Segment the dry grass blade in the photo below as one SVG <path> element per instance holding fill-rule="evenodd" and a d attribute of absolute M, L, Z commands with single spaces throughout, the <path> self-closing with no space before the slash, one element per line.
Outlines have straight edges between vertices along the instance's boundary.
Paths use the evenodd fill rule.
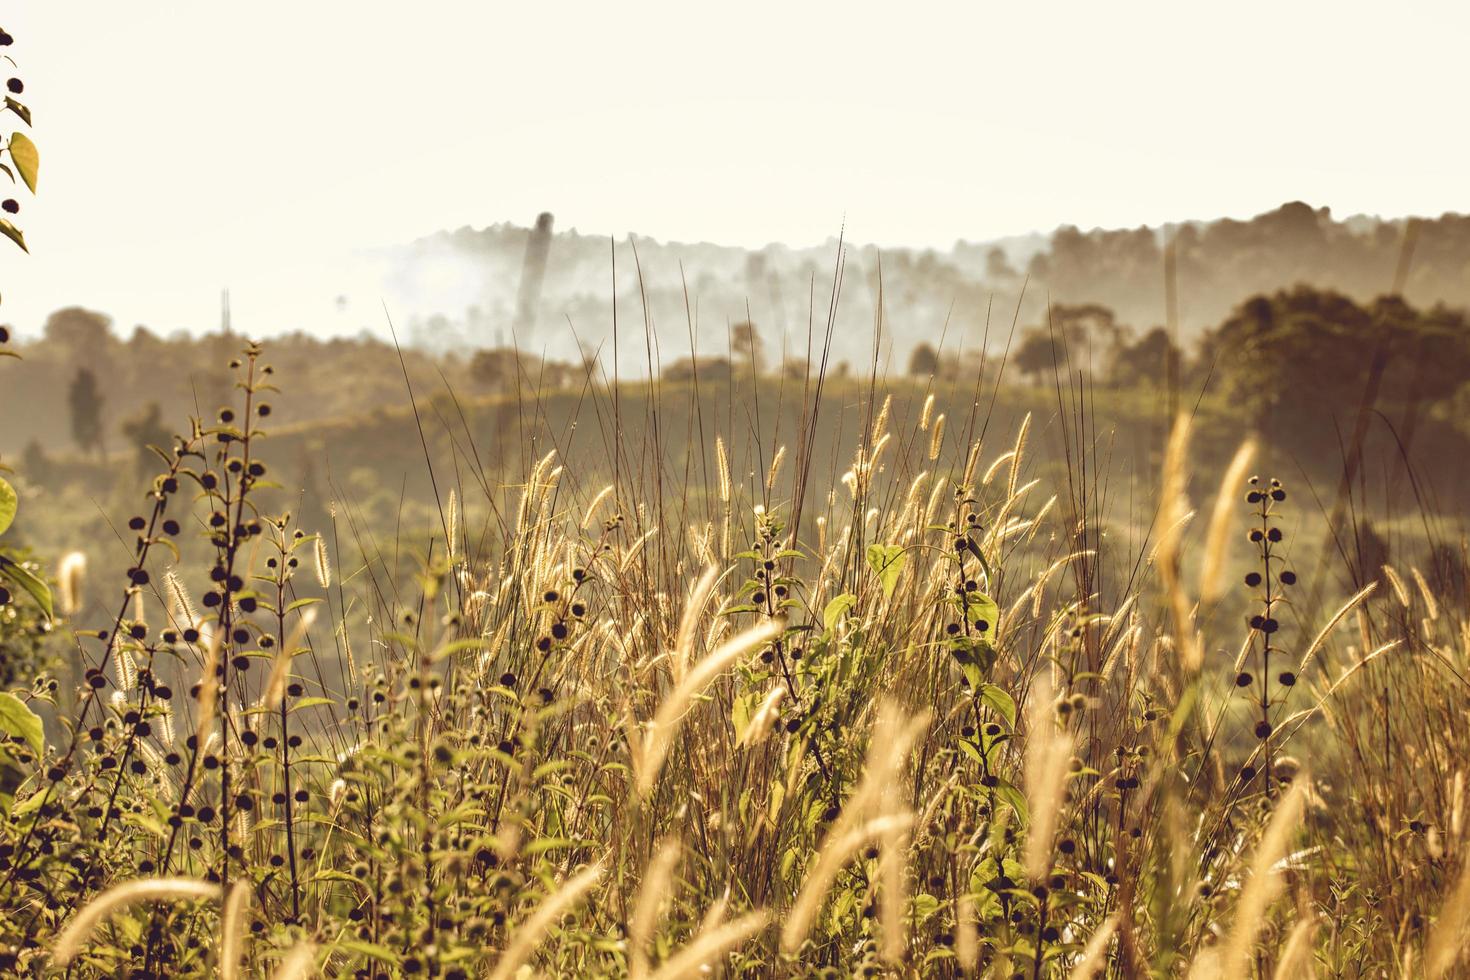
<path fill-rule="evenodd" d="M 693 654 L 699 622 L 710 596 L 719 577 L 718 568 L 711 564 L 697 581 L 685 603 L 674 647 L 671 668 L 675 682 L 681 681 L 687 672 L 689 662 Z"/>
<path fill-rule="evenodd" d="M 1007 480 L 1006 499 L 1016 498 L 1020 472 L 1032 418 L 1029 411 L 1024 417 L 1019 427 L 1015 443 L 1012 452 L 1010 469 Z"/>
<path fill-rule="evenodd" d="M 489 980 L 508 980 L 513 977 L 535 949 L 545 933 L 563 913 L 576 904 L 602 878 L 603 866 L 599 863 L 590 866 L 568 880 L 554 893 L 541 902 L 530 917 L 512 931 L 513 941 L 497 962 L 494 969 L 489 975 Z"/>
<path fill-rule="evenodd" d="M 642 751 L 638 754 L 637 791 L 645 797 L 655 784 L 680 722 L 690 703 L 717 677 L 743 656 L 780 634 L 783 625 L 778 621 L 768 621 L 737 635 L 697 663 L 662 702 L 642 741 Z"/>
<path fill-rule="evenodd" d="M 1303 675 L 1316 654 L 1320 651 L 1335 628 L 1347 615 L 1361 604 L 1377 588 L 1377 581 L 1370 583 L 1353 596 L 1332 615 L 1313 640 L 1303 655 L 1297 673 Z"/>
<path fill-rule="evenodd" d="M 200 745 L 205 744 L 217 709 L 219 686 L 218 674 L 221 661 L 222 645 L 222 636 L 218 630 L 210 629 L 204 639 L 206 652 L 197 695 L 197 717 L 196 736 Z"/>
<path fill-rule="evenodd" d="M 1190 613 L 1190 603 L 1184 592 L 1180 572 L 1180 546 L 1184 528 L 1190 513 L 1186 494 L 1187 478 L 1187 457 L 1190 427 L 1188 416 L 1181 414 L 1175 422 L 1166 450 L 1162 480 L 1160 515 L 1162 530 L 1157 550 L 1157 564 L 1174 620 L 1176 648 L 1183 668 L 1191 675 L 1200 668 L 1203 658 Z"/>
<path fill-rule="evenodd" d="M 79 551 L 73 551 L 64 556 L 58 566 L 57 579 L 59 604 L 64 615 L 73 616 L 81 609 L 83 589 L 88 561 L 86 555 Z"/>
<path fill-rule="evenodd" d="M 906 872 L 909 848 L 908 827 L 895 822 L 882 834 L 879 864 L 879 877 L 882 899 L 880 906 L 881 924 L 879 954 L 884 963 L 896 965 L 902 962 L 907 944 L 905 925 L 905 911 L 908 906 Z"/>
<path fill-rule="evenodd" d="M 1052 690 L 1042 674 L 1028 698 L 1028 727 L 1025 756 L 1026 793 L 1029 818 L 1024 853 L 1024 861 L 1028 877 L 1038 881 L 1047 874 L 1051 865 L 1053 838 L 1059 821 L 1072 748 L 1071 738 L 1057 726 L 1052 709 Z"/>
<path fill-rule="evenodd" d="M 1118 917 L 1116 913 L 1102 923 L 1089 939 L 1080 956 L 1069 975 L 1070 980 L 1089 980 L 1098 975 L 1105 965 L 1107 950 L 1117 926 Z"/>
<path fill-rule="evenodd" d="M 307 606 L 302 609 L 295 625 L 274 657 L 262 701 L 263 706 L 268 709 L 273 709 L 279 706 L 285 695 L 290 674 L 290 669 L 295 655 L 315 619 L 316 613 L 315 607 Z"/>
<path fill-rule="evenodd" d="M 1424 958 L 1424 967 L 1428 980 L 1437 980 L 1452 971 L 1460 961 L 1470 940 L 1470 858 L 1463 863 L 1455 885 L 1445 900 L 1427 941 Z"/>
<path fill-rule="evenodd" d="M 742 747 L 760 742 L 771 730 L 773 722 L 777 719 L 777 711 L 786 691 L 785 687 L 777 686 L 770 691 L 751 715 L 749 722 L 736 743 Z"/>
<path fill-rule="evenodd" d="M 755 911 L 726 924 L 704 929 L 677 953 L 666 961 L 652 976 L 651 980 L 677 980 L 681 978 L 702 976 L 713 960 L 746 941 L 766 926 L 770 917 L 765 911 Z"/>
<path fill-rule="evenodd" d="M 1248 976 L 1252 950 L 1269 908 L 1281 889 L 1280 870 L 1277 866 L 1286 853 L 1289 841 L 1298 829 L 1305 807 L 1306 791 L 1310 781 L 1304 773 L 1298 775 L 1285 795 L 1281 797 L 1252 857 L 1250 879 L 1245 883 L 1235 907 L 1233 924 L 1221 947 L 1217 962 L 1218 976 L 1228 978 Z"/>
<path fill-rule="evenodd" d="M 271 980 L 303 980 L 314 973 L 317 950 L 315 943 L 308 941 L 302 941 L 291 948 L 282 959 L 277 968 L 271 976 Z"/>
<path fill-rule="evenodd" d="M 446 520 L 446 540 L 447 556 L 451 566 L 458 561 L 458 549 L 459 527 L 460 523 L 458 498 L 456 490 L 450 489 L 448 497 Z"/>
<path fill-rule="evenodd" d="M 244 942 L 245 922 L 251 899 L 249 883 L 242 879 L 233 884 L 226 898 L 220 921 L 220 944 L 218 956 L 218 968 L 220 980 L 232 980 L 239 976 L 240 961 L 244 952 Z"/>
<path fill-rule="evenodd" d="M 156 878 L 136 880 L 108 889 L 81 909 L 57 938 L 53 951 L 53 962 L 62 968 L 73 960 L 83 944 L 99 924 L 116 912 L 141 902 L 195 900 L 218 900 L 221 890 L 219 886 L 202 880 L 183 878 Z"/>
<path fill-rule="evenodd" d="M 1312 940 L 1316 929 L 1316 921 L 1312 916 L 1308 915 L 1301 918 L 1292 929 L 1281 948 L 1272 980 L 1309 980 L 1314 976 Z"/>
<path fill-rule="evenodd" d="M 629 980 L 637 980 L 647 975 L 649 966 L 647 953 L 648 945 L 653 935 L 661 907 L 668 894 L 673 875 L 681 856 L 681 850 L 677 841 L 669 840 L 660 847 L 649 867 L 640 886 L 633 916 L 629 924 L 628 946 L 629 950 Z"/>
<path fill-rule="evenodd" d="M 192 626 L 200 620 L 192 599 L 178 574 L 171 569 L 165 572 L 164 579 L 165 590 L 173 602 L 175 622 L 182 628 Z"/>
<path fill-rule="evenodd" d="M 329 589 L 332 582 L 332 565 L 324 536 L 318 535 L 315 540 L 313 549 L 314 567 L 318 583 L 322 589 Z"/>
<path fill-rule="evenodd" d="M 719 498 L 721 502 L 728 505 L 730 503 L 732 486 L 728 456 L 723 438 L 716 436 L 716 455 Z"/>
<path fill-rule="evenodd" d="M 1211 603 L 1221 595 L 1226 548 L 1236 509 L 1237 489 L 1244 483 L 1249 466 L 1254 457 L 1256 448 L 1254 439 L 1248 438 L 1238 448 L 1221 482 L 1207 531 L 1199 585 L 1201 603 Z"/>
<path fill-rule="evenodd" d="M 955 954 L 961 968 L 967 974 L 973 974 L 978 967 L 980 950 L 974 896 L 967 891 L 958 897 L 956 911 Z"/>
<path fill-rule="evenodd" d="M 805 938 L 827 892 L 840 870 L 860 848 L 893 832 L 906 830 L 913 824 L 913 815 L 908 815 L 877 817 L 823 846 L 814 865 L 807 875 L 783 927 L 780 948 L 789 953 L 798 949 Z"/>
<path fill-rule="evenodd" d="M 929 444 L 928 459 L 933 462 L 938 459 L 943 447 L 946 418 L 945 413 L 940 413 L 934 422 Z"/>

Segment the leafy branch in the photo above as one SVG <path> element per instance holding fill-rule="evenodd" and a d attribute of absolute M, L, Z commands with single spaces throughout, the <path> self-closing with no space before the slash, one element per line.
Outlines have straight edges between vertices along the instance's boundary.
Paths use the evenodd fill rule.
<path fill-rule="evenodd" d="M 32 194 L 36 193 L 39 164 L 39 153 L 34 141 L 24 132 L 18 129 L 11 133 L 0 153 L 0 172 L 10 179 L 12 185 L 23 184 Z M 11 112 L 28 128 L 33 124 L 30 108 L 16 98 L 24 92 L 24 82 L 18 77 L 7 78 L 6 86 L 7 92 L 0 113 Z M 0 203 L 0 209 L 5 213 L 0 218 L 0 231 L 24 251 L 28 251 L 22 230 L 9 217 L 20 212 L 20 202 L 12 197 L 5 197 Z M 12 36 L 0 28 L 0 48 L 14 43 Z M 15 61 L 7 55 L 3 59 L 15 68 Z"/>

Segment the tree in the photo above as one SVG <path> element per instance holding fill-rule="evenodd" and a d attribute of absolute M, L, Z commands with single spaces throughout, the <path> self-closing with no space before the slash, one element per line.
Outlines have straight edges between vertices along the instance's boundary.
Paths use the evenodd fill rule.
<path fill-rule="evenodd" d="M 1021 340 L 1013 355 L 1013 360 L 1018 370 L 1035 383 L 1041 380 L 1046 372 L 1053 369 L 1061 355 L 1055 348 L 1051 334 L 1046 328 L 1033 326 L 1025 329 L 1022 334 Z"/>
<path fill-rule="evenodd" d="M 90 369 L 83 367 L 78 369 L 72 380 L 68 393 L 73 438 L 79 447 L 85 451 L 101 452 L 103 447 L 103 430 L 102 415 L 103 397 L 97 383 L 96 377 Z"/>
<path fill-rule="evenodd" d="M 137 449 L 137 468 L 140 476 L 146 476 L 158 460 L 150 446 L 168 449 L 171 439 L 171 433 L 163 423 L 160 406 L 156 401 L 150 401 L 136 416 L 123 422 L 120 430 Z"/>
<path fill-rule="evenodd" d="M 39 440 L 33 438 L 28 441 L 23 451 L 22 458 L 23 472 L 32 484 L 45 484 L 51 480 L 52 474 L 50 461 L 43 446 Z"/>
<path fill-rule="evenodd" d="M 672 362 L 663 368 L 661 376 L 665 381 L 678 382 L 692 381 L 697 378 L 701 383 L 729 383 L 734 372 L 731 362 L 725 357 L 688 357 Z"/>
<path fill-rule="evenodd" d="M 1182 355 L 1163 327 L 1154 327 L 1134 343 L 1121 345 L 1114 357 L 1111 374 L 1112 381 L 1119 385 L 1135 385 L 1139 384 L 1162 387 L 1170 377 L 1177 377 Z"/>
<path fill-rule="evenodd" d="M 939 358 L 933 346 L 926 342 L 922 342 L 913 350 L 908 367 L 908 372 L 911 376 L 922 377 L 931 377 L 938 373 L 939 367 Z"/>
<path fill-rule="evenodd" d="M 1118 322 L 1111 308 L 1096 303 L 1076 304 L 1057 303 L 1048 308 L 1046 324 L 1029 327 L 1023 332 L 1021 342 L 1015 353 L 1015 365 L 1025 375 L 1035 378 L 1057 365 L 1089 372 L 1099 369 L 1105 374 L 1128 330 Z"/>
<path fill-rule="evenodd" d="M 1000 246 L 994 246 L 986 253 L 985 264 L 985 275 L 987 280 L 993 283 L 1002 282 L 1007 282 L 1016 278 L 1018 274 L 1011 264 L 1005 251 Z"/>
<path fill-rule="evenodd" d="M 1051 307 L 1050 318 L 1053 330 L 1064 340 L 1068 349 L 1068 359 L 1074 363 L 1084 360 L 1092 364 L 1091 353 L 1100 349 L 1105 360 L 1110 360 L 1130 329 L 1119 323 L 1113 309 L 1097 303 L 1073 304 L 1057 303 Z"/>
<path fill-rule="evenodd" d="M 754 324 L 749 321 L 742 321 L 731 327 L 730 342 L 733 363 L 738 367 L 752 369 L 758 374 L 762 371 L 764 359 L 764 344 Z"/>
<path fill-rule="evenodd" d="M 519 360 L 514 349 L 505 347 L 477 350 L 470 361 L 470 373 L 478 386 L 487 391 L 502 391 L 509 390 L 515 386 Z"/>
<path fill-rule="evenodd" d="M 102 351 L 110 337 L 111 319 L 104 314 L 73 306 L 56 311 L 49 316 L 43 328 L 47 341 L 60 345 L 73 357 L 93 358 Z"/>

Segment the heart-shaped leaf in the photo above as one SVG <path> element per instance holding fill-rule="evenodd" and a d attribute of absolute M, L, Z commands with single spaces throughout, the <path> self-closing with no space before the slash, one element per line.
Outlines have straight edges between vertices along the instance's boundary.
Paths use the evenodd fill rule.
<path fill-rule="evenodd" d="M 10 137 L 9 152 L 23 181 L 31 191 L 35 193 L 39 166 L 39 154 L 35 145 L 24 133 L 16 132 Z"/>
<path fill-rule="evenodd" d="M 0 477 L 0 534 L 4 533 L 12 524 L 18 510 L 18 497 L 12 486 L 4 479 Z"/>
<path fill-rule="evenodd" d="M 0 692 L 0 731 L 8 736 L 25 741 L 35 753 L 40 754 L 44 747 L 44 733 L 41 719 L 22 701 L 13 694 Z"/>
<path fill-rule="evenodd" d="M 829 632 L 833 630 L 836 625 L 856 603 L 857 597 L 850 593 L 844 593 L 837 596 L 828 603 L 823 612 L 823 621 L 825 629 Z"/>
<path fill-rule="evenodd" d="M 908 556 L 902 546 L 874 544 L 867 549 L 867 559 L 870 566 L 878 576 L 886 596 L 891 596 Z"/>

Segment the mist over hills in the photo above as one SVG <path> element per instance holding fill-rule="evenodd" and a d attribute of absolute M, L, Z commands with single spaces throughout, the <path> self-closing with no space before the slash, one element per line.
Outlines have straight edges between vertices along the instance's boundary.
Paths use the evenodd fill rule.
<path fill-rule="evenodd" d="M 921 250 L 845 243 L 835 316 L 834 357 L 864 360 L 870 356 L 881 293 L 884 356 L 901 360 L 919 341 L 976 349 L 988 331 L 992 346 L 1003 342 L 1015 316 L 1021 324 L 1041 322 L 1047 303 L 1102 303 L 1138 333 L 1166 322 L 1165 253 L 1173 243 L 1181 339 L 1186 343 L 1220 322 L 1246 297 L 1303 283 L 1336 290 L 1363 303 L 1391 291 L 1402 264 L 1404 298 L 1419 306 L 1470 306 L 1470 217 L 1451 213 L 1432 219 L 1333 218 L 1329 209 L 1293 202 L 1249 220 L 1194 221 L 1172 226 L 1082 230 L 1066 225 L 1053 232 Z M 438 351 L 514 344 L 535 354 L 571 360 L 583 349 L 610 355 L 615 280 L 622 372 L 646 374 L 645 323 L 650 329 L 655 363 L 696 352 L 713 355 L 727 352 L 728 326 L 747 320 L 755 324 L 771 361 L 804 349 L 808 322 L 824 326 L 840 257 L 837 238 L 807 249 L 774 244 L 755 249 L 699 243 L 663 242 L 635 235 L 616 240 L 567 229 L 549 235 L 540 287 L 527 307 L 521 293 L 532 229 L 506 222 L 482 229 L 460 228 L 373 253 L 392 306 L 407 318 L 407 336 L 413 344 Z"/>

